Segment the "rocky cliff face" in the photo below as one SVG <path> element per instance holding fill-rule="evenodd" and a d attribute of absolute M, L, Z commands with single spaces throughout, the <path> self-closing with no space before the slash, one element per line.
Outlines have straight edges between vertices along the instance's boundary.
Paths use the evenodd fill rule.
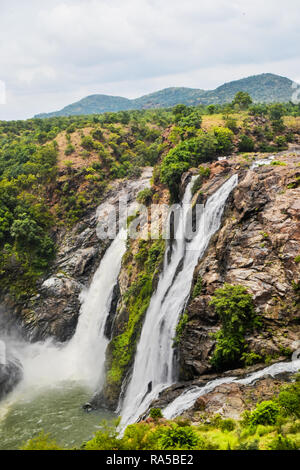
<path fill-rule="evenodd" d="M 11 322 L 14 326 L 18 324 L 23 334 L 31 341 L 39 341 L 50 337 L 60 342 L 64 342 L 70 339 L 74 333 L 76 328 L 81 305 L 80 296 L 82 289 L 88 287 L 95 272 L 106 250 L 110 243 L 109 239 L 103 240 L 98 238 L 97 231 L 98 224 L 109 216 L 110 207 L 115 207 L 117 218 L 119 209 L 119 197 L 126 197 L 129 203 L 135 200 L 138 193 L 150 180 L 152 173 L 152 168 L 146 168 L 141 177 L 135 181 L 131 180 L 119 180 L 114 182 L 114 186 L 109 188 L 105 196 L 104 201 L 97 211 L 87 215 L 72 228 L 58 227 L 56 233 L 56 240 L 58 249 L 55 261 L 47 278 L 43 280 L 37 289 L 37 294 L 26 302 L 14 303 L 7 297 L 3 299 L 3 309 L 2 316 L 6 314 L 5 322 L 7 327 Z"/>
<path fill-rule="evenodd" d="M 217 181 L 233 171 L 239 171 L 239 183 L 228 201 L 221 230 L 215 235 L 205 255 L 199 263 L 195 273 L 195 282 L 202 277 L 202 290 L 200 295 L 190 301 L 187 309 L 188 321 L 181 339 L 179 350 L 180 356 L 180 379 L 189 380 L 212 371 L 210 359 L 216 342 L 211 335 L 219 329 L 218 320 L 210 303 L 212 293 L 226 283 L 245 286 L 253 297 L 255 306 L 263 322 L 263 326 L 259 334 L 247 337 L 248 350 L 261 356 L 262 361 L 287 355 L 298 347 L 300 310 L 299 298 L 300 274 L 299 270 L 300 238 L 300 191 L 298 186 L 300 171 L 299 165 L 300 159 L 299 154 L 286 154 L 279 157 L 282 164 L 263 166 L 248 170 L 236 160 L 214 164 L 209 182 L 201 190 L 205 196 Z"/>

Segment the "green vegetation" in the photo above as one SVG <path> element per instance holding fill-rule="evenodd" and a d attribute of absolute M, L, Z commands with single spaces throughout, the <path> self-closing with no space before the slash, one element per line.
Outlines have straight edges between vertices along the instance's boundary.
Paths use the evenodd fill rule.
<path fill-rule="evenodd" d="M 187 314 L 185 312 L 180 319 L 180 320 L 176 328 L 176 335 L 173 341 L 173 347 L 174 347 L 180 344 L 180 341 L 186 325 L 187 325 L 189 318 Z"/>
<path fill-rule="evenodd" d="M 244 352 L 241 357 L 242 362 L 246 365 L 244 366 L 250 366 L 257 363 L 264 362 L 264 358 L 260 355 L 253 352 Z"/>
<path fill-rule="evenodd" d="M 203 178 L 200 176 L 198 176 L 194 182 L 191 191 L 193 196 L 200 190 L 203 184 Z"/>
<path fill-rule="evenodd" d="M 163 418 L 163 416 L 162 412 L 160 408 L 151 408 L 150 412 L 149 414 L 150 418 L 154 419 L 158 419 Z"/>
<path fill-rule="evenodd" d="M 213 450 L 295 450 L 300 448 L 300 377 L 298 373 L 292 383 L 282 386 L 278 395 L 271 400 L 258 403 L 254 409 L 245 411 L 242 415 L 240 420 L 224 419 L 219 415 L 211 416 L 199 411 L 196 417 L 198 424 L 191 425 L 187 419 L 178 417 L 173 421 L 169 421 L 162 418 L 162 413 L 160 409 L 151 409 L 150 414 L 151 420 L 130 425 L 126 429 L 122 438 L 118 434 L 116 428 L 119 422 L 109 426 L 106 422 L 101 423 L 100 429 L 91 440 L 82 444 L 81 450 Z M 42 433 L 41 435 L 32 439 L 22 447 L 26 450 L 55 450 L 60 447 L 51 437 Z"/>
<path fill-rule="evenodd" d="M 48 450 L 62 450 L 54 439 L 52 439 L 50 435 L 43 432 L 41 432 L 38 436 L 33 438 L 21 447 L 21 450 L 30 450 L 28 451 L 37 450 L 43 451 L 42 450 L 50 451 Z"/>
<path fill-rule="evenodd" d="M 161 449 L 173 449 L 175 450 L 180 449 L 185 450 L 196 449 L 199 439 L 195 431 L 189 426 L 179 426 L 175 423 L 161 430 L 160 438 L 158 439 Z"/>
<path fill-rule="evenodd" d="M 214 90 L 209 91 L 179 87 L 167 88 L 132 100 L 120 97 L 114 97 L 103 95 L 91 95 L 54 113 L 38 115 L 39 117 L 65 116 L 122 111 L 125 119 L 129 109 L 163 108 L 170 107 L 180 104 L 196 106 L 200 102 L 207 106 L 213 113 L 217 112 L 218 107 L 233 101 L 235 105 L 242 109 L 246 109 L 252 101 L 260 103 L 281 102 L 287 103 L 291 101 L 293 90 L 292 86 L 293 82 L 286 78 L 276 75 L 267 73 L 242 79 L 227 83 Z"/>
<path fill-rule="evenodd" d="M 256 406 L 256 407 L 251 413 L 247 414 L 244 418 L 250 426 L 265 425 L 274 425 L 278 418 L 280 411 L 280 407 L 276 402 L 270 401 L 264 401 Z"/>
<path fill-rule="evenodd" d="M 231 153 L 233 149 L 234 145 L 233 146 L 234 133 L 229 129 L 225 127 L 217 127 L 213 129 L 214 136 L 216 137 L 217 143 L 216 151 L 218 155 L 227 155 Z"/>
<path fill-rule="evenodd" d="M 287 187 L 287 189 L 294 189 L 299 187 L 300 185 L 300 176 L 296 176 L 293 182 L 288 184 Z"/>
<path fill-rule="evenodd" d="M 177 201 L 179 197 L 179 187 L 182 174 L 191 167 L 197 167 L 200 163 L 212 161 L 216 155 L 217 139 L 211 134 L 205 134 L 203 131 L 199 130 L 196 137 L 184 141 L 180 143 L 167 154 L 162 163 L 161 168 L 161 182 L 168 186 L 172 200 Z"/>
<path fill-rule="evenodd" d="M 109 185 L 114 179 L 139 177 L 144 166 L 154 166 L 153 181 L 155 188 L 143 191 L 139 196 L 139 200 L 147 205 L 159 200 L 159 187 L 161 183 L 168 186 L 172 201 L 177 201 L 180 197 L 179 191 L 182 174 L 192 167 L 200 167 L 199 176 L 193 184 L 193 194 L 199 192 L 210 171 L 203 163 L 213 162 L 221 155 L 227 155 L 234 151 L 250 152 L 254 150 L 270 152 L 284 149 L 300 129 L 296 119 L 300 114 L 300 106 L 291 103 L 281 104 L 253 104 L 249 106 L 248 90 L 235 88 L 228 103 L 188 106 L 189 103 L 177 105 L 172 109 L 164 109 L 111 112 L 86 116 L 56 117 L 23 121 L 0 122 L 0 288 L 14 297 L 25 298 L 36 292 L 37 283 L 49 269 L 56 250 L 56 228 L 64 225 L 72 226 L 102 201 Z M 287 190 L 299 187 L 299 175 L 287 185 Z M 224 97 L 229 89 L 221 87 L 218 92 Z M 276 81 L 276 77 L 266 76 L 261 79 Z M 92 103 L 94 97 L 89 97 L 88 102 Z"/>
<path fill-rule="evenodd" d="M 233 103 L 234 106 L 238 106 L 239 109 L 247 109 L 253 102 L 251 97 L 248 92 L 239 91 L 235 96 Z"/>
<path fill-rule="evenodd" d="M 192 299 L 193 299 L 197 297 L 202 294 L 202 289 L 203 281 L 201 276 L 198 276 L 198 278 L 194 287 L 192 295 Z"/>
<path fill-rule="evenodd" d="M 160 238 L 159 240 L 139 240 L 139 252 L 133 258 L 139 263 L 141 268 L 136 280 L 132 284 L 126 293 L 124 301 L 125 303 L 124 309 L 128 312 L 128 321 L 124 326 L 124 331 L 113 339 L 109 346 L 108 370 L 107 379 L 107 386 L 115 390 L 121 386 L 124 376 L 133 359 L 136 347 L 136 343 L 140 333 L 143 320 L 151 299 L 155 279 L 160 269 L 163 258 L 165 248 L 165 244 L 164 240 Z M 126 254 L 126 265 L 129 266 L 132 256 Z"/>
<path fill-rule="evenodd" d="M 96 116 L 84 116 L 68 118 L 34 119 L 23 121 L 0 122 L 0 288 L 15 298 L 27 297 L 35 293 L 37 282 L 49 268 L 55 254 L 55 227 L 62 225 L 72 225 L 90 210 L 95 208 L 103 198 L 109 182 L 116 178 L 137 178 L 143 166 L 156 164 L 163 149 L 161 141 L 161 133 L 172 120 L 171 112 L 160 110 L 158 111 L 137 111 Z M 70 154 L 72 159 L 66 159 Z"/>
<path fill-rule="evenodd" d="M 246 333 L 261 325 L 256 315 L 251 295 L 247 293 L 247 290 L 242 286 L 236 286 L 225 284 L 223 288 L 216 290 L 211 302 L 221 322 L 221 329 L 215 335 L 216 341 L 216 346 L 211 361 L 213 365 L 216 369 L 233 368 L 241 363 L 243 355 L 246 349 L 245 338 Z"/>
<path fill-rule="evenodd" d="M 272 166 L 286 166 L 286 163 L 284 162 L 273 160 L 271 163 Z"/>
<path fill-rule="evenodd" d="M 53 258 L 55 250 L 55 246 L 50 234 L 50 229 L 53 223 L 53 217 L 47 206 L 43 187 L 54 178 L 57 153 L 57 147 L 53 144 L 46 145 L 40 148 L 34 145 L 24 146 L 9 143 L 1 148 L 0 155 L 0 286 L 9 289 L 13 295 L 20 296 L 24 291 L 31 290 L 35 282 L 42 274 Z M 17 283 L 13 282 L 17 277 Z"/>
<path fill-rule="evenodd" d="M 140 191 L 138 195 L 137 196 L 137 201 L 141 204 L 148 206 L 152 203 L 153 194 L 153 190 L 150 188 L 145 188 L 144 190 Z"/>
<path fill-rule="evenodd" d="M 199 168 L 199 175 L 194 182 L 192 188 L 192 195 L 195 195 L 201 188 L 205 180 L 206 180 L 209 178 L 211 171 L 209 167 L 205 167 L 201 166 Z"/>
<path fill-rule="evenodd" d="M 240 138 L 238 145 L 238 148 L 240 152 L 253 152 L 255 147 L 255 143 L 253 139 L 250 137 L 246 135 L 241 135 Z"/>

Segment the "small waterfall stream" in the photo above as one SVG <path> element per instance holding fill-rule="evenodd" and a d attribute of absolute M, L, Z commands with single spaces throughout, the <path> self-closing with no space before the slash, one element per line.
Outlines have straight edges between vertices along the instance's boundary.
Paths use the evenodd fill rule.
<path fill-rule="evenodd" d="M 244 378 L 240 379 L 233 377 L 220 378 L 209 382 L 204 386 L 200 387 L 192 387 L 186 390 L 162 411 L 166 419 L 172 419 L 178 416 L 193 406 L 197 399 L 201 396 L 214 390 L 217 386 L 228 383 L 237 383 L 243 385 L 248 385 L 253 383 L 257 380 L 268 375 L 275 377 L 282 373 L 294 373 L 298 371 L 300 367 L 300 359 L 288 362 L 277 363 L 248 375 Z"/>
<path fill-rule="evenodd" d="M 227 198 L 238 182 L 238 178 L 235 174 L 221 186 L 208 200 L 202 213 L 196 234 L 190 241 L 186 240 L 185 233 L 191 198 L 191 183 L 187 186 L 183 200 L 183 205 L 177 230 L 175 245 L 169 262 L 168 249 L 165 256 L 163 272 L 160 277 L 157 289 L 152 298 L 146 316 L 138 346 L 131 380 L 127 390 L 121 410 L 122 419 L 121 423 L 122 427 L 137 420 L 141 413 L 145 411 L 153 399 L 157 397 L 160 391 L 174 382 L 174 356 L 173 341 L 178 320 L 186 305 L 190 292 L 194 271 L 198 261 L 204 253 L 213 234 L 219 229 L 224 208 Z"/>
<path fill-rule="evenodd" d="M 70 370 L 77 369 L 77 375 L 84 377 L 91 384 L 101 386 L 103 379 L 103 371 L 105 360 L 105 352 L 109 341 L 104 334 L 105 325 L 110 310 L 114 287 L 117 281 L 121 265 L 121 261 L 126 249 L 126 231 L 122 229 L 115 240 L 111 244 L 104 256 L 98 269 L 95 274 L 92 282 L 90 288 L 81 294 L 82 306 L 77 328 L 75 334 L 67 346 L 66 351 L 71 358 L 73 365 L 70 365 Z"/>

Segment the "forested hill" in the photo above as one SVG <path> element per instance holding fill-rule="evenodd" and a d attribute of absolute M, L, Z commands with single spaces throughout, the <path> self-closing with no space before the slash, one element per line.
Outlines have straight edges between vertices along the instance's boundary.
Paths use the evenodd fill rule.
<path fill-rule="evenodd" d="M 130 110 L 137 109 L 135 110 L 154 108 L 170 107 L 180 103 L 192 106 L 202 104 L 206 105 L 211 104 L 222 104 L 231 102 L 237 92 L 242 91 L 248 92 L 252 97 L 255 102 L 267 103 L 274 102 L 289 102 L 294 91 L 292 87 L 293 83 L 290 79 L 269 73 L 249 77 L 227 83 L 213 90 L 204 90 L 180 87 L 168 88 L 132 100 L 122 97 L 99 94 L 88 96 L 77 102 L 69 105 L 59 111 L 50 113 L 39 114 L 35 117 L 44 118 L 58 116 L 68 116 Z"/>

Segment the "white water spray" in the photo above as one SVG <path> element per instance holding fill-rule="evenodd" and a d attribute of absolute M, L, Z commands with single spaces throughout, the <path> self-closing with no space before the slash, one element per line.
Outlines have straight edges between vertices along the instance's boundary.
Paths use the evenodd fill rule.
<path fill-rule="evenodd" d="M 152 297 L 146 316 L 138 346 L 132 376 L 121 411 L 122 418 L 121 425 L 123 427 L 137 420 L 140 415 L 147 409 L 149 405 L 158 395 L 160 391 L 173 383 L 174 379 L 174 356 L 173 341 L 177 324 L 180 316 L 184 309 L 189 296 L 195 267 L 205 251 L 213 234 L 219 229 L 224 208 L 227 198 L 238 182 L 238 178 L 235 174 L 219 188 L 208 200 L 201 217 L 196 235 L 191 241 L 187 242 L 184 236 L 188 212 L 186 208 L 191 201 L 191 182 L 187 187 L 183 201 L 183 209 L 181 213 L 181 219 L 176 234 L 176 240 L 170 263 L 167 251 L 165 256 L 163 272 L 160 277 L 156 293 Z"/>
<path fill-rule="evenodd" d="M 102 376 L 105 359 L 105 352 L 108 342 L 104 334 L 105 325 L 110 309 L 113 291 L 120 270 L 122 257 L 126 249 L 125 238 L 123 230 L 109 247 L 101 261 L 100 265 L 95 273 L 89 288 L 81 293 L 81 300 L 82 304 L 76 332 L 71 340 L 65 345 L 57 344 L 50 340 L 32 344 L 16 341 L 10 341 L 11 348 L 21 360 L 24 371 L 24 378 L 16 391 L 24 392 L 24 390 L 30 391 L 34 386 L 34 390 L 56 386 L 63 382 L 68 381 L 80 382 L 92 389 L 102 381 Z"/>

